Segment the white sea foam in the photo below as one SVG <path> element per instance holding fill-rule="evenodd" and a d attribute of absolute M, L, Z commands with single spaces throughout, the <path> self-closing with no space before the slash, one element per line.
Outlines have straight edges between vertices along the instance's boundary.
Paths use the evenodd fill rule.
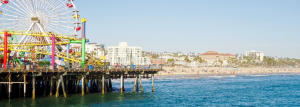
<path fill-rule="evenodd" d="M 231 77 L 237 77 L 234 75 L 228 75 L 224 76 L 209 76 L 207 77 L 214 78 L 218 78 Z"/>
<path fill-rule="evenodd" d="M 271 76 L 269 75 L 247 75 L 250 76 L 256 77 L 267 76 Z"/>
<path fill-rule="evenodd" d="M 128 79 L 124 79 L 124 83 L 134 83 L 135 82 L 135 78 L 126 78 Z M 120 83 L 121 82 L 120 79 L 112 79 L 112 83 Z M 150 77 L 149 79 L 142 79 L 142 81 L 151 81 Z"/>

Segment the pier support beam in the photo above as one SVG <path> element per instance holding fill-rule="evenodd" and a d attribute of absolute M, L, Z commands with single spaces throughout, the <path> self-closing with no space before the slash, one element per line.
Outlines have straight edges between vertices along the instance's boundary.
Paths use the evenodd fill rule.
<path fill-rule="evenodd" d="M 43 81 L 44 85 L 44 92 L 43 96 L 46 96 L 47 88 L 48 88 L 47 85 L 48 81 L 43 80 L 45 81 Z"/>
<path fill-rule="evenodd" d="M 100 92 L 101 79 L 98 75 L 97 82 L 97 92 Z"/>
<path fill-rule="evenodd" d="M 35 99 L 35 91 L 36 79 L 35 74 L 33 74 L 32 79 L 32 99 Z"/>
<path fill-rule="evenodd" d="M 78 79 L 76 82 L 75 94 L 76 93 L 78 93 L 78 89 L 80 80 Z M 75 80 L 74 79 L 74 81 L 75 81 Z"/>
<path fill-rule="evenodd" d="M 124 84 L 124 79 L 123 81 L 124 75 L 125 74 L 120 74 L 121 76 L 120 78 L 121 82 L 120 86 L 121 84 L 120 89 L 120 93 L 123 94 Z"/>
<path fill-rule="evenodd" d="M 137 92 L 136 91 L 137 85 L 137 76 L 136 76 L 133 89 L 133 93 Z"/>
<path fill-rule="evenodd" d="M 68 76 L 66 76 L 66 89 L 65 87 L 66 91 L 66 94 L 68 94 L 68 87 L 69 87 L 68 83 L 69 79 L 68 81 Z"/>
<path fill-rule="evenodd" d="M 109 90 L 112 91 L 113 90 L 112 85 L 112 80 L 113 79 L 109 78 Z"/>
<path fill-rule="evenodd" d="M 9 79 L 8 88 L 9 86 L 8 91 L 8 95 L 9 101 L 10 103 L 11 91 L 11 74 L 7 74 L 9 75 Z M 5 60 L 6 60 L 6 59 L 5 58 Z"/>
<path fill-rule="evenodd" d="M 154 74 L 150 74 L 152 75 L 152 92 L 154 92 Z"/>
<path fill-rule="evenodd" d="M 59 78 L 59 81 L 58 79 L 57 83 L 56 96 L 57 98 L 59 95 L 59 87 L 61 82 L 61 78 Z"/>
<path fill-rule="evenodd" d="M 52 95 L 53 89 L 53 76 L 51 76 L 50 79 L 50 95 Z"/>
<path fill-rule="evenodd" d="M 82 84 L 82 88 L 81 86 L 82 90 L 82 96 L 84 96 L 84 77 L 83 75 L 81 80 Z"/>
<path fill-rule="evenodd" d="M 85 80 L 86 86 L 85 84 L 86 90 L 85 89 L 86 93 L 89 93 L 89 89 L 88 85 L 89 79 L 86 78 Z"/>
<path fill-rule="evenodd" d="M 103 73 L 102 78 L 102 88 L 101 86 L 102 90 L 102 94 L 105 94 L 105 87 L 104 89 L 105 85 L 105 75 Z"/>
<path fill-rule="evenodd" d="M 22 84 L 20 82 L 19 87 L 19 94 L 18 92 L 20 98 L 21 96 Z"/>
<path fill-rule="evenodd" d="M 2 83 L 0 83 L 0 100 L 2 96 Z"/>
<path fill-rule="evenodd" d="M 142 94 L 144 92 L 142 84 L 141 74 L 139 74 L 139 78 L 141 90 Z"/>
<path fill-rule="evenodd" d="M 24 85 L 23 83 L 24 87 L 24 100 L 26 100 L 26 74 L 24 74 Z M 1 93 L 1 89 L 0 91 Z M 2 87 L 1 86 L 1 88 L 2 88 Z"/>
<path fill-rule="evenodd" d="M 74 90 L 75 80 L 71 80 L 71 93 L 74 93 L 74 91 L 73 88 Z"/>
<path fill-rule="evenodd" d="M 95 80 L 92 78 L 92 75 L 90 81 L 91 81 L 90 84 L 91 82 L 90 88 L 90 92 L 93 93 L 94 89 Z"/>
<path fill-rule="evenodd" d="M 63 90 L 64 97 L 66 97 L 65 85 L 64 84 L 63 76 L 61 75 L 60 77 L 62 86 L 62 90 Z"/>
<path fill-rule="evenodd" d="M 136 74 L 136 92 L 140 91 L 139 90 L 139 86 L 138 85 L 139 83 L 138 82 L 139 74 Z"/>
<path fill-rule="evenodd" d="M 123 93 L 125 91 L 124 82 L 124 73 L 123 76 L 123 80 L 122 78 L 123 84 L 122 88 L 123 86 Z"/>
<path fill-rule="evenodd" d="M 105 88 L 104 86 L 105 94 L 108 90 L 108 80 L 106 78 L 104 82 L 105 82 Z"/>

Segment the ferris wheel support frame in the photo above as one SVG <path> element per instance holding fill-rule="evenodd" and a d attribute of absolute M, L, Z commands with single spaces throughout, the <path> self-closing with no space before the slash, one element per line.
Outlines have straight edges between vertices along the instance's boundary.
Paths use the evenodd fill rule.
<path fill-rule="evenodd" d="M 19 44 L 22 43 L 27 36 L 26 34 L 25 36 L 23 36 L 19 42 Z M 28 29 L 25 31 L 30 31 L 31 27 L 32 28 L 34 24 L 33 22 Z"/>

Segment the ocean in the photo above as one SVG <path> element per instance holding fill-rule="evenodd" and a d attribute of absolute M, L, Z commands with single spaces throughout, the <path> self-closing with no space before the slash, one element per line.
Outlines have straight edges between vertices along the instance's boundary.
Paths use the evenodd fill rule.
<path fill-rule="evenodd" d="M 61 96 L 57 98 L 54 96 L 38 97 L 34 100 L 28 98 L 24 102 L 22 98 L 18 99 L 12 99 L 10 103 L 5 99 L 0 99 L 0 107 L 21 107 L 19 106 L 28 107 L 58 107 L 62 106 L 79 107 L 87 106 L 87 107 L 110 106 L 130 106 L 151 107 L 155 106 L 172 107 L 176 106 L 180 107 L 193 106 L 300 106 L 300 75 L 288 74 L 280 74 L 276 75 L 268 74 L 263 75 L 256 75 L 222 76 L 198 77 L 188 77 L 182 78 L 182 76 L 174 76 L 170 77 L 166 76 L 163 78 L 155 79 L 155 92 L 151 92 L 152 86 L 150 79 L 142 79 L 143 83 L 144 93 L 139 92 L 132 93 L 134 79 L 125 79 L 125 93 L 120 95 L 119 91 L 120 85 L 119 80 L 113 80 L 113 85 L 114 91 L 105 94 L 97 93 L 86 94 L 82 98 L 81 94 L 72 94 L 65 98 Z"/>

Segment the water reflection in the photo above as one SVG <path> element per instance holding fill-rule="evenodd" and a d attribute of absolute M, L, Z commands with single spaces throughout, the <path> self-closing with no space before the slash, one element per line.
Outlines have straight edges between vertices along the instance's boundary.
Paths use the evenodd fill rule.
<path fill-rule="evenodd" d="M 36 104 L 35 100 L 31 100 L 31 107 L 35 107 L 36 105 Z"/>
<path fill-rule="evenodd" d="M 247 77 L 243 76 L 231 77 L 222 77 L 222 81 L 217 77 L 194 79 L 178 79 L 174 80 L 170 79 L 159 80 L 155 80 L 155 93 L 151 92 L 151 82 L 143 81 L 144 93 L 139 92 L 135 93 L 132 93 L 133 84 L 128 82 L 124 84 L 126 90 L 124 94 L 120 94 L 119 90 L 103 94 L 99 93 L 95 93 L 85 94 L 85 96 L 81 96 L 81 94 L 75 94 L 69 95 L 66 99 L 62 95 L 56 98 L 55 96 L 39 97 L 34 100 L 27 98 L 27 102 L 20 99 L 12 99 L 10 104 L 6 99 L 0 100 L 0 107 L 39 107 L 68 106 L 144 106 L 295 106 L 300 105 L 298 101 L 299 96 L 300 80 L 299 75 L 294 75 L 290 76 L 279 76 L 257 77 Z M 116 83 L 114 85 L 116 90 L 120 84 Z M 244 99 L 251 99 L 252 102 L 249 102 Z M 266 99 L 266 95 L 272 97 Z M 270 102 L 279 102 L 276 104 Z M 294 102 L 294 105 L 289 103 Z"/>
<path fill-rule="evenodd" d="M 85 103 L 85 97 L 80 98 L 81 100 L 80 101 L 80 105 L 86 104 Z"/>

